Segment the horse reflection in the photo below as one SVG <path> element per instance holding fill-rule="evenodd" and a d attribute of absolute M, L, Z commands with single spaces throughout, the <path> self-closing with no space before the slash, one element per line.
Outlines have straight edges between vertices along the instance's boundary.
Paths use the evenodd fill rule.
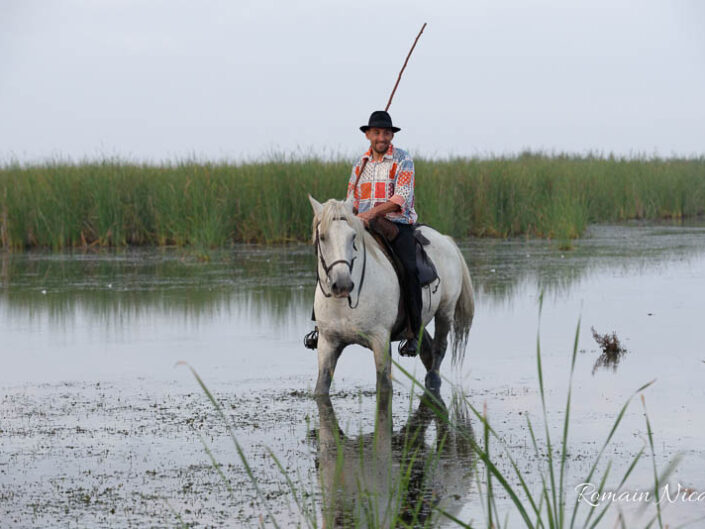
<path fill-rule="evenodd" d="M 322 490 L 323 528 L 418 526 L 433 524 L 441 511 L 457 516 L 469 492 L 472 479 L 473 458 L 472 453 L 473 435 L 467 406 L 458 398 L 453 397 L 449 411 L 443 401 L 432 401 L 424 397 L 401 431 L 393 432 L 390 404 L 391 396 L 389 390 L 378 394 L 375 429 L 373 433 L 352 437 L 346 436 L 339 427 L 331 400 L 327 395 L 317 398 L 320 420 L 317 466 Z M 426 441 L 431 424 L 435 426 L 435 441 L 429 445 Z"/>

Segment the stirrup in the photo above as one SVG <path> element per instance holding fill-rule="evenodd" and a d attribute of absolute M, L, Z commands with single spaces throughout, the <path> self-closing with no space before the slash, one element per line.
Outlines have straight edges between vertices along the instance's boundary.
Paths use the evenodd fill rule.
<path fill-rule="evenodd" d="M 419 340 L 415 336 L 414 338 L 406 339 L 400 342 L 398 348 L 398 353 L 403 356 L 412 357 L 417 356 L 420 346 Z M 415 347 L 411 346 L 415 343 Z"/>
<path fill-rule="evenodd" d="M 318 343 L 318 336 L 319 334 L 317 326 L 312 331 L 305 335 L 303 342 L 305 347 L 312 350 L 316 350 Z"/>

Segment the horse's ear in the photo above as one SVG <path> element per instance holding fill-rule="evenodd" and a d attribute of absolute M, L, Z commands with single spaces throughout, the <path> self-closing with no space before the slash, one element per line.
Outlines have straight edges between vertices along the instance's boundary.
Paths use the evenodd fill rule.
<path fill-rule="evenodd" d="M 354 204 L 354 198 L 351 194 L 351 196 L 347 198 L 346 199 L 344 202 L 345 206 L 352 212 L 353 212 Z"/>
<path fill-rule="evenodd" d="M 309 193 L 308 198 L 310 202 L 315 216 L 319 216 L 322 210 L 322 205 L 314 198 L 313 198 Z"/>

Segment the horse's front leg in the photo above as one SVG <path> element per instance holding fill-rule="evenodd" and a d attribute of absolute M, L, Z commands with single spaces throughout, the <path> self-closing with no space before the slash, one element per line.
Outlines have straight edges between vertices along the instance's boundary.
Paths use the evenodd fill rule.
<path fill-rule="evenodd" d="M 337 363 L 344 346 L 339 343 L 334 343 L 327 339 L 326 334 L 320 334 L 318 344 L 318 377 L 315 392 L 316 395 L 328 395 Z"/>
<path fill-rule="evenodd" d="M 374 340 L 372 347 L 374 354 L 377 378 L 377 393 L 389 392 L 392 388 L 391 375 L 391 345 L 388 337 L 385 339 Z"/>

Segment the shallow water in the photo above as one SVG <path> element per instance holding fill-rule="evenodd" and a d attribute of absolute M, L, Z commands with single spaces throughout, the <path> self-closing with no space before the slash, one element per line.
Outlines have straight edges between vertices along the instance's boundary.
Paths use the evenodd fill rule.
<path fill-rule="evenodd" d="M 321 420 L 316 402 L 309 395 L 316 378 L 316 355 L 301 346 L 302 335 L 308 330 L 314 280 L 314 256 L 307 245 L 270 248 L 239 246 L 232 250 L 202 253 L 160 250 L 66 254 L 0 254 L 0 410 L 0 527 L 173 526 L 180 520 L 198 526 L 257 525 L 262 509 L 253 503 L 254 492 L 222 424 L 188 369 L 173 365 L 182 359 L 195 368 L 222 404 L 279 520 L 298 521 L 297 509 L 265 449 L 271 449 L 315 499 L 317 446 L 311 435 Z M 705 363 L 701 327 L 705 289 L 705 227 L 683 226 L 596 226 L 568 252 L 549 241 L 468 240 L 461 245 L 476 288 L 476 313 L 464 364 L 458 371 L 445 364 L 444 400 L 451 400 L 451 381 L 480 409 L 486 404 L 490 420 L 531 477 L 537 465 L 525 421 L 526 413 L 538 422 L 540 412 L 536 366 L 536 338 L 540 333 L 550 430 L 555 439 L 560 436 L 573 340 L 580 320 L 578 354 L 573 383 L 569 490 L 580 484 L 622 404 L 642 383 L 657 379 L 644 393 L 655 436 L 656 459 L 661 468 L 679 452 L 684 458 L 670 481 L 701 491 L 705 490 L 705 416 L 700 409 L 704 394 Z M 371 352 L 352 346 L 340 357 L 331 401 L 340 426 L 351 437 L 372 431 L 375 420 L 374 369 Z M 608 454 L 616 468 L 624 468 L 646 440 L 643 410 L 638 399 L 633 402 Z M 601 353 L 590 328 L 602 334 L 615 332 L 628 351 L 616 371 L 592 368 Z M 397 370 L 392 418 L 395 431 L 402 429 L 418 400 L 409 401 L 410 382 Z M 476 483 L 469 483 L 456 508 L 463 520 L 483 520 Z M 705 515 L 705 501 L 667 505 L 663 516 L 673 523 Z M 199 436 L 211 447 L 237 492 L 231 497 L 212 466 Z M 650 461 L 642 462 L 627 485 L 643 491 L 652 485 Z M 394 357 L 403 367 L 423 377 L 420 360 Z M 617 505 L 633 517 L 636 504 Z M 545 294 L 540 322 L 538 297 Z M 508 504 L 502 493 L 498 494 L 500 509 Z"/>

